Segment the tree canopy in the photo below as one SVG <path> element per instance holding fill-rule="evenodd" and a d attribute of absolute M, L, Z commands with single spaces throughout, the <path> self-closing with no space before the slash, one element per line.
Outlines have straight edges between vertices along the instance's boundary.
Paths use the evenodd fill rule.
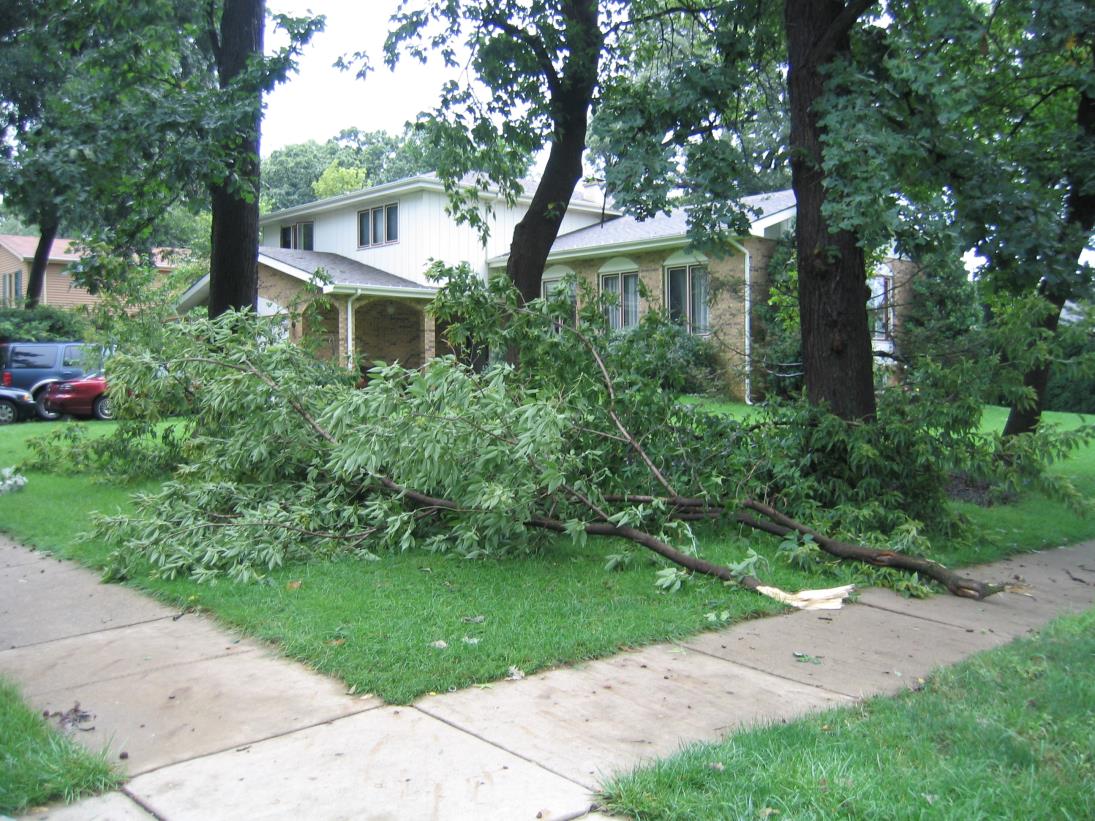
<path fill-rule="evenodd" d="M 366 131 L 351 127 L 322 143 L 313 140 L 288 146 L 274 151 L 263 162 L 261 185 L 263 210 L 270 211 L 293 207 L 324 197 L 372 186 L 435 170 L 437 162 L 432 147 L 417 133 L 410 129 L 397 136 L 384 131 Z M 326 173 L 328 178 L 324 183 L 319 182 Z"/>

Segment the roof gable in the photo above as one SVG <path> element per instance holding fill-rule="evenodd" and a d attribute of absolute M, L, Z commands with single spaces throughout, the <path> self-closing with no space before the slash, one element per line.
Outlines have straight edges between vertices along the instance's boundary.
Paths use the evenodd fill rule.
<path fill-rule="evenodd" d="M 25 261 L 33 260 L 39 241 L 39 237 L 22 235 L 0 235 L 0 244 L 14 255 Z M 56 238 L 52 243 L 49 256 L 49 262 L 74 262 L 81 259 L 81 255 L 69 249 L 74 245 L 74 240 L 63 238 Z"/>

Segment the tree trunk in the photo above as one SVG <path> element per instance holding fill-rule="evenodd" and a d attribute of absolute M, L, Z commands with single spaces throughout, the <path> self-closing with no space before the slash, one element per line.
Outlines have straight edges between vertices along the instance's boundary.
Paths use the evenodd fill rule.
<path fill-rule="evenodd" d="M 1069 177 L 1069 187 L 1061 243 L 1065 249 L 1057 278 L 1067 283 L 1071 279 L 1065 269 L 1077 265 L 1095 226 L 1095 192 L 1087 181 L 1090 172 L 1087 168 L 1073 169 Z M 1034 431 L 1040 422 L 1052 363 L 1048 360 L 1024 375 L 1024 385 L 1033 389 L 1036 399 L 1032 407 L 1022 408 L 1015 404 L 1011 409 L 1003 433 L 1005 437 Z M 1078 101 L 1076 121 L 1082 146 L 1071 154 L 1082 162 L 1091 155 L 1091 147 L 1095 142 L 1095 96 L 1085 91 Z M 1060 285 L 1047 289 L 1046 296 L 1055 309 L 1044 321 L 1042 327 L 1052 334 L 1056 333 L 1062 309 L 1071 294 L 1071 287 Z"/>
<path fill-rule="evenodd" d="M 230 309 L 255 308 L 257 303 L 257 260 L 259 240 L 259 147 L 261 120 L 261 91 L 256 83 L 248 120 L 227 164 L 228 174 L 225 180 L 211 187 L 212 216 L 209 305 L 209 315 L 214 317 Z M 263 36 L 265 20 L 265 0 L 232 0 L 224 4 L 216 53 L 219 84 L 222 90 L 229 89 L 251 60 L 260 58 L 263 52 Z"/>
<path fill-rule="evenodd" d="M 550 249 L 556 238 L 567 207 L 582 173 L 582 157 L 585 150 L 589 111 L 596 83 L 603 36 L 598 23 L 598 8 L 596 0 L 577 0 L 562 4 L 566 23 L 566 38 L 569 54 L 562 77 L 549 80 L 554 131 L 546 167 L 527 212 L 515 227 L 507 263 L 507 274 L 525 302 L 540 297 L 542 275 Z"/>
<path fill-rule="evenodd" d="M 44 288 L 45 276 L 53 243 L 58 231 L 58 222 L 54 217 L 42 221 L 39 227 L 40 235 L 27 284 L 24 307 L 30 309 L 36 308 L 40 302 Z"/>
<path fill-rule="evenodd" d="M 1040 365 L 1027 372 L 1024 376 L 1023 383 L 1025 387 L 1032 389 L 1035 401 L 1030 405 L 1015 403 L 1010 410 L 1003 432 L 1004 437 L 1035 431 L 1040 421 L 1051 369 L 1051 362 L 1047 360 Z M 1042 323 L 1041 328 L 1052 335 L 1056 333 L 1065 298 L 1054 296 L 1046 298 L 1053 306 L 1053 310 Z"/>
<path fill-rule="evenodd" d="M 790 115 L 790 140 L 792 181 L 797 203 L 797 255 L 802 346 L 807 396 L 812 405 L 827 404 L 833 413 L 846 420 L 871 419 L 876 411 L 873 380 L 873 354 L 866 308 L 867 296 L 865 258 L 855 235 L 847 231 L 831 232 L 821 211 L 825 200 L 822 142 L 824 134 L 815 108 L 824 91 L 823 67 L 850 52 L 850 28 L 870 3 L 854 2 L 847 6 L 838 0 L 785 0 L 785 25 L 788 44 Z"/>

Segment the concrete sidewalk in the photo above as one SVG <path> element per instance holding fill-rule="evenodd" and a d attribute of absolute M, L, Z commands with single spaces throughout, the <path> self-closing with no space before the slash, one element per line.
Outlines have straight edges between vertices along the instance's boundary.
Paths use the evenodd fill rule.
<path fill-rule="evenodd" d="M 0 539 L 0 675 L 17 682 L 34 708 L 54 713 L 79 708 L 92 715 L 74 736 L 92 748 L 106 747 L 131 778 L 120 792 L 40 814 L 51 819 L 455 818 L 566 819 L 590 812 L 593 792 L 605 776 L 703 739 L 714 740 L 743 725 L 789 719 L 807 712 L 910 686 L 933 669 L 1027 633 L 1060 614 L 1095 605 L 1095 543 L 1020 557 L 969 572 L 992 581 L 1023 581 L 1029 594 L 1005 593 L 980 603 L 943 596 L 925 601 L 903 599 L 885 590 L 865 590 L 858 603 L 837 611 L 799 612 L 704 633 L 679 644 L 657 645 L 596 662 L 420 700 L 411 707 L 389 707 L 372 697 L 348 696 L 340 683 L 273 654 L 260 644 L 236 636 L 201 616 L 178 613 L 124 587 L 100 584 L 92 573 Z"/>

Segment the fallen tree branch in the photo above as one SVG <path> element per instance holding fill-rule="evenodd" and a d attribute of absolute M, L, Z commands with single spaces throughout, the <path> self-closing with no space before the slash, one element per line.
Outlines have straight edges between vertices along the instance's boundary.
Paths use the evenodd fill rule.
<path fill-rule="evenodd" d="M 991 584 L 961 576 L 938 562 L 892 551 L 885 551 L 844 542 L 830 538 L 789 517 L 770 506 L 751 499 L 743 501 L 743 506 L 765 516 L 789 532 L 793 531 L 803 535 L 809 535 L 822 550 L 841 559 L 855 559 L 875 566 L 900 568 L 918 573 L 941 583 L 954 595 L 980 600 L 1002 591 L 1004 586 Z M 738 517 L 740 521 L 750 517 Z"/>

